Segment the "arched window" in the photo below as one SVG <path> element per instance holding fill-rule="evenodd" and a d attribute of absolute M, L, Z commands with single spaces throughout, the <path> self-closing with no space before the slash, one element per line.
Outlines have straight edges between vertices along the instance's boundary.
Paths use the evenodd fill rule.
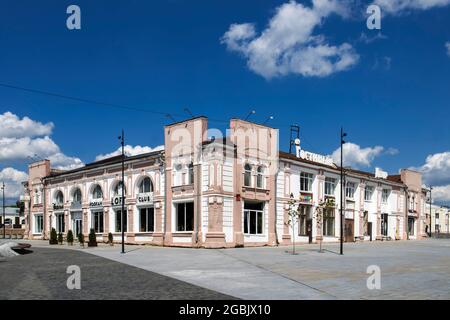
<path fill-rule="evenodd" d="M 139 186 L 139 193 L 144 193 L 153 192 L 153 185 L 151 180 L 149 177 L 145 177 L 141 182 Z"/>
<path fill-rule="evenodd" d="M 192 161 L 188 166 L 188 184 L 193 184 L 194 182 L 194 167 Z"/>
<path fill-rule="evenodd" d="M 78 187 L 74 192 L 73 195 L 73 202 L 76 203 L 80 203 L 82 202 L 82 198 L 81 191 Z"/>
<path fill-rule="evenodd" d="M 58 204 L 64 204 L 64 197 L 62 192 L 60 191 L 58 191 L 55 196 L 55 203 Z"/>
<path fill-rule="evenodd" d="M 101 185 L 96 185 L 92 193 L 92 198 L 95 199 L 103 199 L 103 195 L 102 190 L 100 186 Z"/>
<path fill-rule="evenodd" d="M 250 187 L 251 185 L 251 173 L 252 169 L 250 165 L 249 164 L 245 164 L 244 169 L 244 186 L 246 186 Z"/>
<path fill-rule="evenodd" d="M 175 186 L 179 186 L 183 185 L 183 177 L 182 166 L 181 164 L 177 164 L 174 166 L 173 179 L 173 185 Z"/>
<path fill-rule="evenodd" d="M 263 174 L 264 170 L 262 166 L 258 166 L 257 169 L 257 178 L 256 185 L 257 183 L 257 188 L 263 188 Z"/>
<path fill-rule="evenodd" d="M 117 196 L 121 196 L 122 194 L 122 187 L 124 190 L 124 195 L 126 195 L 126 189 L 123 185 L 123 182 L 121 181 L 119 181 L 116 185 L 114 189 L 114 195 Z"/>

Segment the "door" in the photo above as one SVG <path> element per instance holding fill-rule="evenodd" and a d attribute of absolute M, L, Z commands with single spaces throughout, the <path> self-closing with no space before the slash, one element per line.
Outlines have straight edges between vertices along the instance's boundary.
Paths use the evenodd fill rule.
<path fill-rule="evenodd" d="M 368 231 L 367 229 L 368 233 L 369 238 L 370 236 L 370 241 L 372 241 L 372 222 L 368 222 Z"/>
<path fill-rule="evenodd" d="M 74 221 L 74 225 L 73 227 L 74 231 L 74 235 L 77 236 L 81 233 L 82 233 L 82 220 L 80 219 L 75 219 Z"/>
<path fill-rule="evenodd" d="M 344 238 L 345 242 L 354 242 L 354 223 L 353 219 L 345 219 L 345 226 L 344 230 L 345 232 L 345 236 Z"/>
<path fill-rule="evenodd" d="M 313 243 L 312 242 L 312 219 L 308 219 L 306 223 L 307 232 L 309 244 Z"/>

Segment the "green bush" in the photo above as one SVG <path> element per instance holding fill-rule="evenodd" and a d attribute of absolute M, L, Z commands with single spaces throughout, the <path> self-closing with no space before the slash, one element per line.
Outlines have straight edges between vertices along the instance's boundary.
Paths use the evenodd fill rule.
<path fill-rule="evenodd" d="M 110 245 L 113 245 L 113 236 L 111 232 L 109 232 L 108 235 L 108 241 Z"/>
<path fill-rule="evenodd" d="M 58 244 L 57 236 L 57 232 L 56 232 L 55 228 L 52 228 L 50 233 L 50 237 L 49 244 L 51 245 Z"/>
<path fill-rule="evenodd" d="M 97 246 L 97 243 L 96 236 L 95 232 L 93 228 L 90 229 L 89 238 L 88 247 L 93 247 Z"/>
<path fill-rule="evenodd" d="M 63 234 L 61 232 L 58 234 L 58 238 L 57 239 L 59 244 L 62 244 L 63 242 Z"/>
<path fill-rule="evenodd" d="M 81 232 L 79 235 L 78 233 L 78 240 L 80 244 L 80 245 L 84 246 L 84 236 Z"/>
<path fill-rule="evenodd" d="M 70 229 L 67 234 L 67 241 L 69 245 L 72 245 L 74 240 L 73 235 L 72 229 L 71 231 Z"/>

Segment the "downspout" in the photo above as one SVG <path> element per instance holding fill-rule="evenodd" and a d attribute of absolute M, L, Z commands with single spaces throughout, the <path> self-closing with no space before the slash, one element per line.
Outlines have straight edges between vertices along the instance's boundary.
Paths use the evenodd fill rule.
<path fill-rule="evenodd" d="M 275 238 L 276 246 L 279 246 L 279 244 L 277 230 L 277 198 L 278 200 L 277 193 L 277 185 L 278 173 L 278 169 L 277 172 L 275 174 L 275 180 L 274 193 L 275 205 L 274 212 L 275 216 L 274 218 Z"/>
<path fill-rule="evenodd" d="M 165 246 L 165 240 L 166 232 L 167 224 L 166 226 L 167 221 L 166 216 L 167 218 L 167 183 L 166 164 L 165 158 L 164 156 L 160 156 L 160 158 L 162 165 L 162 170 L 164 177 L 164 200 L 163 221 L 164 227 L 162 231 L 163 231 L 163 237 L 162 235 L 163 241 L 162 246 Z"/>
<path fill-rule="evenodd" d="M 408 193 L 408 187 L 406 187 L 404 188 L 405 194 L 405 203 L 406 201 L 405 208 L 406 209 L 405 220 L 406 232 L 407 240 L 409 240 L 409 227 L 408 214 L 409 210 L 408 206 L 409 200 Z"/>
<path fill-rule="evenodd" d="M 197 159 L 196 171 L 195 169 L 194 172 L 194 178 L 196 174 L 197 186 L 197 194 L 195 197 L 197 201 L 196 202 L 196 211 L 195 238 L 196 246 L 199 247 L 199 243 L 200 241 L 198 236 L 201 216 L 200 212 L 201 208 L 201 202 L 202 198 L 201 195 L 202 189 L 201 178 L 201 174 L 200 159 Z M 200 158 L 202 150 L 200 145 L 200 149 L 198 157 Z M 194 191 L 195 189 L 195 184 L 194 186 Z"/>

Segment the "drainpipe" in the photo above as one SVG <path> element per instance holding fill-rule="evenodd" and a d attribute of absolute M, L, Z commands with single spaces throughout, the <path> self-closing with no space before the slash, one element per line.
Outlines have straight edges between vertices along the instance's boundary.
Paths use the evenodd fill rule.
<path fill-rule="evenodd" d="M 166 166 L 166 162 L 164 158 L 164 156 L 160 156 L 160 158 L 162 165 L 162 170 L 164 178 L 164 206 L 163 215 L 164 227 L 162 231 L 163 231 L 163 241 L 162 246 L 166 245 L 165 244 L 166 228 L 168 227 L 166 226 L 167 220 L 166 218 L 167 214 L 167 181 Z"/>
<path fill-rule="evenodd" d="M 274 215 L 275 213 L 274 222 L 275 234 L 276 240 L 275 238 L 276 246 L 279 246 L 279 244 L 277 230 L 277 198 L 278 200 L 277 193 L 277 187 L 278 169 L 277 172 L 275 174 L 275 178 L 274 195 L 275 202 Z"/>
<path fill-rule="evenodd" d="M 196 170 L 194 170 L 194 179 L 196 174 L 197 189 L 197 193 L 195 196 L 196 200 L 196 214 L 195 235 L 195 240 L 197 247 L 199 247 L 199 243 L 200 241 L 198 236 L 199 232 L 199 228 L 201 216 L 200 212 L 201 208 L 201 194 L 202 190 L 201 179 L 201 171 L 200 173 L 201 168 L 199 163 L 199 159 L 197 159 L 197 165 L 195 166 Z M 201 144 L 198 158 L 199 157 L 200 157 L 201 148 Z M 194 192 L 195 190 L 195 184 L 194 186 Z"/>
<path fill-rule="evenodd" d="M 46 183 L 45 179 L 41 179 L 41 180 L 43 187 L 43 198 L 42 196 L 43 202 L 43 218 L 44 220 L 47 214 L 46 199 Z M 43 238 L 45 241 L 45 221 L 43 222 L 44 226 L 44 233 Z M 30 205 L 31 203 L 31 197 L 30 199 Z M 49 232 L 50 230 L 50 225 L 49 227 Z"/>
<path fill-rule="evenodd" d="M 409 192 L 408 191 L 408 187 L 406 187 L 404 188 L 405 194 L 405 198 L 406 206 L 405 204 L 406 212 L 405 218 L 406 224 L 406 232 L 407 240 L 409 240 L 409 216 L 408 214 L 409 210 L 408 206 L 409 202 L 409 198 L 408 196 Z"/>

